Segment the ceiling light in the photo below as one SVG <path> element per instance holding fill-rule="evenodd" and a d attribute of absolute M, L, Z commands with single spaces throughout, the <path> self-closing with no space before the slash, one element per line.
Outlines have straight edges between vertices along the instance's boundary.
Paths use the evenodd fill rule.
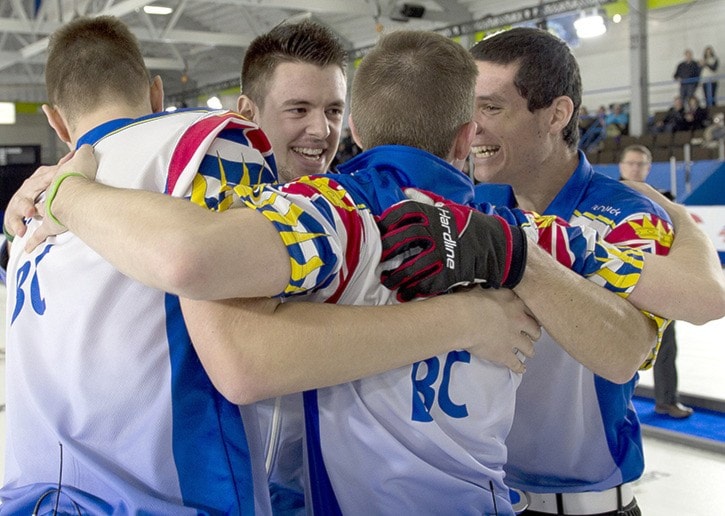
<path fill-rule="evenodd" d="M 146 14 L 165 15 L 170 15 L 174 10 L 170 7 L 151 5 L 146 5 L 143 9 Z"/>
<path fill-rule="evenodd" d="M 606 27 L 604 23 L 604 19 L 599 10 L 595 9 L 587 13 L 583 11 L 578 19 L 573 23 L 579 38 L 591 38 L 603 35 L 606 31 Z"/>
<path fill-rule="evenodd" d="M 10 125 L 16 123 L 16 113 L 15 104 L 12 102 L 0 102 L 0 124 L 5 124 Z"/>

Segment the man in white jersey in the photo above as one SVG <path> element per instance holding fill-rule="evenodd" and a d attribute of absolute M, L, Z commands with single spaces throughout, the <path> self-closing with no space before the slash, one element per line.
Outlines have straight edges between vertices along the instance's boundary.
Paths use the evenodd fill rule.
<path fill-rule="evenodd" d="M 11 514 L 48 512 L 108 514 L 117 513 L 194 514 L 201 512 L 243 514 L 270 513 L 255 412 L 239 409 L 216 392 L 193 352 L 177 299 L 128 279 L 69 233 L 50 240 L 32 254 L 23 253 L 22 239 L 11 255 L 8 272 L 7 389 L 7 448 L 5 484 L 0 493 L 0 513 Z M 99 170 L 98 179 L 119 186 L 146 188 L 179 196 L 189 195 L 193 180 L 210 183 L 202 202 L 212 205 L 224 202 L 225 192 L 218 188 L 220 172 L 232 183 L 275 179 L 269 144 L 257 127 L 235 115 L 192 110 L 162 115 L 163 94 L 160 78 L 150 79 L 135 39 L 122 23 L 109 17 L 73 21 L 52 35 L 46 71 L 49 105 L 43 108 L 50 124 L 70 147 L 91 142 L 107 164 Z M 122 162 L 132 167 L 128 174 L 113 166 Z M 94 70 L 94 80 L 89 80 L 88 70 Z"/>
<path fill-rule="evenodd" d="M 50 240 L 31 255 L 23 254 L 24 238 L 20 236 L 10 264 L 8 358 L 8 457 L 2 511 L 30 513 L 36 504 L 61 503 L 64 509 L 97 513 L 144 512 L 175 514 L 204 511 L 245 514 L 269 512 L 269 498 L 261 467 L 255 412 L 243 408 L 244 426 L 238 409 L 218 396 L 202 369 L 186 335 L 176 298 L 142 286 L 121 275 L 70 234 Z M 51 105 L 44 108 L 52 126 L 71 147 L 90 142 L 107 162 L 98 172 L 99 180 L 118 186 L 149 189 L 191 198 L 192 202 L 221 212 L 230 206 L 234 189 L 274 179 L 269 143 L 257 127 L 231 114 L 190 111 L 152 116 L 163 105 L 160 81 L 150 83 L 134 38 L 116 19 L 79 19 L 55 34 L 47 67 Z M 392 307 L 372 317 L 386 329 L 366 332 L 376 340 L 361 352 L 353 348 L 349 357 L 352 364 L 329 376 L 330 365 L 319 359 L 321 369 L 309 368 L 310 381 L 332 383 L 379 371 L 477 340 L 515 368 L 521 365 L 510 346 L 495 348 L 486 325 L 471 325 L 458 337 L 450 332 L 493 303 L 501 308 L 501 321 L 520 348 L 530 355 L 530 336 L 538 333 L 537 324 L 524 314 L 521 303 L 508 296 L 472 293 L 408 307 Z M 332 333 L 351 329 L 359 336 L 366 330 L 363 314 L 340 307 L 326 326 Z M 409 334 L 416 348 L 392 339 L 401 317 L 421 318 Z M 104 81 L 86 82 L 81 70 L 102 69 Z M 306 318 L 305 304 L 297 304 L 285 312 L 295 318 Z M 258 379 L 274 371 L 264 370 L 248 381 L 258 384 L 257 399 L 267 392 Z M 262 277 L 249 282 L 252 293 L 270 288 Z M 135 169 L 129 175 L 113 166 L 123 162 Z M 386 352 L 370 359 L 366 354 L 377 346 Z M 333 348 L 362 345 L 353 338 Z M 135 77 L 138 91 L 129 87 L 129 77 Z M 87 98 L 99 99 L 96 104 L 78 102 Z M 267 265 L 252 259 L 251 268 Z M 85 264 L 75 272 L 69 264 Z M 193 273 L 204 276 L 205 267 Z M 304 345 L 302 332 L 295 337 Z"/>
<path fill-rule="evenodd" d="M 456 352 L 361 381 L 323 390 L 307 406 L 311 412 L 311 437 L 318 433 L 324 467 L 314 483 L 315 505 L 332 501 L 350 512 L 386 507 L 421 508 L 435 512 L 441 503 L 476 513 L 512 511 L 500 469 L 506 452 L 502 445 L 512 410 L 510 398 L 519 379 L 488 363 L 474 359 L 464 352 Z M 278 262 L 274 248 L 282 244 L 255 211 L 241 210 L 214 215 L 191 209 L 189 205 L 143 192 L 117 191 L 72 176 L 63 182 L 53 203 L 53 213 L 102 253 L 110 256 L 126 272 L 158 286 L 158 271 L 172 257 L 191 257 L 194 268 L 199 267 L 206 251 L 198 246 L 199 238 L 219 253 L 245 263 L 254 263 L 252 256 L 262 257 L 268 267 L 260 269 L 275 278 L 277 290 L 292 293 L 314 289 L 313 299 L 351 303 L 390 302 L 394 294 L 378 285 L 375 266 L 380 259 L 380 248 L 375 245 L 377 230 L 373 215 L 406 196 L 401 189 L 380 189 L 381 197 L 369 186 L 407 182 L 405 168 L 399 164 L 379 177 L 373 169 L 355 177 L 348 174 L 360 165 L 375 168 L 375 156 L 398 154 L 398 150 L 381 148 L 376 153 L 367 153 L 338 176 L 308 178 L 285 186 L 241 193 L 246 203 L 276 223 L 293 263 Z M 229 397 L 243 402 L 252 386 L 246 380 L 247 336 L 264 333 L 267 345 L 276 343 L 268 334 L 287 330 L 276 322 L 288 304 L 266 301 L 216 303 L 184 301 L 185 315 L 204 362 Z M 430 88 L 431 69 L 438 73 L 438 84 L 450 75 L 449 68 L 467 69 L 468 93 L 453 93 L 439 107 L 439 116 L 430 116 L 427 134 L 439 135 L 428 143 L 451 160 L 465 158 L 474 126 L 470 122 L 475 68 L 466 53 L 454 43 L 432 34 L 409 33 L 382 54 L 393 60 L 392 71 L 412 72 L 393 59 L 401 53 L 406 64 L 418 63 L 427 79 L 420 82 L 422 94 Z M 427 180 L 417 177 L 412 186 L 436 188 L 466 201 L 472 194 L 472 184 L 442 160 L 420 150 L 400 147 L 405 167 L 433 171 Z M 99 230 L 107 224 L 122 233 L 139 224 L 157 236 L 159 213 L 170 213 L 180 229 L 165 228 L 181 238 L 193 227 L 196 234 L 164 256 L 158 247 L 152 255 L 144 252 L 154 245 L 154 239 L 131 243 L 120 254 L 116 238 L 108 238 Z M 249 287 L 237 281 L 231 268 L 200 280 L 192 276 L 163 287 L 198 296 L 209 295 L 202 288 L 216 287 L 231 295 L 248 295 Z M 391 108 L 385 102 L 356 119 L 353 94 L 353 120 L 362 119 L 364 146 L 376 147 L 401 138 L 400 134 L 377 136 L 375 118 Z M 211 245 L 235 223 L 259 235 L 252 243 L 241 235 L 224 246 Z M 86 210 L 108 212 L 109 218 L 99 222 L 85 220 L 78 206 Z M 529 262 L 530 289 L 547 273 Z M 410 75 L 391 75 L 395 82 L 409 90 Z M 395 131 L 410 131 L 410 119 L 400 119 Z M 375 384 L 391 387 L 387 396 L 378 395 Z M 555 269 L 550 281 L 554 285 L 566 271 Z M 292 378 L 303 388 L 315 385 L 298 377 Z M 140 252 L 150 259 L 141 266 L 136 257 Z M 532 260 L 543 259 L 535 246 L 531 252 Z M 324 490 L 323 477 L 330 478 L 332 490 Z M 368 92 L 367 101 L 374 104 L 379 97 Z M 415 112 L 403 105 L 399 108 L 411 117 Z M 480 387 L 472 391 L 462 386 L 469 382 Z M 435 375 L 442 375 L 443 384 L 431 382 Z M 349 489 L 349 478 L 356 478 L 354 491 Z M 422 57 L 438 60 L 433 68 Z M 499 388 L 479 388 L 493 381 Z M 356 455 L 356 460 L 345 460 L 346 452 Z M 264 382 L 271 390 L 274 377 Z M 448 499 L 452 488 L 459 496 Z M 149 204 L 142 214 L 137 206 Z M 452 138 L 445 151 L 444 138 Z M 370 402 L 348 404 L 351 399 Z M 335 443 L 344 443 L 344 453 Z"/>

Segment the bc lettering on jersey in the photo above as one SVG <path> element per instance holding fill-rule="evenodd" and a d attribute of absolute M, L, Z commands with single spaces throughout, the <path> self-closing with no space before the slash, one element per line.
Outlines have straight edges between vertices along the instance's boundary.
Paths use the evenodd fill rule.
<path fill-rule="evenodd" d="M 450 398 L 450 385 L 453 365 L 457 362 L 470 363 L 471 356 L 469 352 L 463 350 L 449 352 L 446 356 L 445 363 L 441 371 L 440 358 L 432 357 L 423 361 L 413 364 L 411 375 L 413 389 L 412 410 L 412 421 L 429 422 L 434 420 L 430 413 L 436 401 L 442 411 L 447 415 L 454 418 L 464 418 L 468 416 L 468 411 L 465 404 L 458 405 Z M 421 364 L 425 364 L 427 369 L 420 378 Z"/>
<path fill-rule="evenodd" d="M 16 280 L 16 303 L 11 320 L 11 326 L 23 308 L 26 299 L 25 284 L 31 274 L 31 268 L 33 269 L 29 287 L 30 302 L 33 309 L 38 315 L 43 315 L 45 311 L 46 307 L 45 299 L 41 296 L 40 287 L 37 275 L 37 269 L 39 262 L 52 250 L 53 244 L 48 244 L 43 251 L 32 260 L 27 260 L 22 266 L 18 268 Z"/>

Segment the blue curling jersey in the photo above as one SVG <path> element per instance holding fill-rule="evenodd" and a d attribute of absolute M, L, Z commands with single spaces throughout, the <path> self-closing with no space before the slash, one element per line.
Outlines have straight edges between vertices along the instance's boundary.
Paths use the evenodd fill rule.
<path fill-rule="evenodd" d="M 615 384 L 594 374 L 567 354 L 546 332 L 536 344 L 536 357 L 527 361 L 527 371 L 517 392 L 515 414 L 511 430 L 506 441 L 509 451 L 506 468 L 507 482 L 513 487 L 538 493 L 596 491 L 605 490 L 640 477 L 644 468 L 640 425 L 631 400 L 637 381 L 637 375 L 624 385 Z M 594 228 L 607 242 L 635 247 L 658 254 L 666 254 L 674 238 L 667 214 L 657 204 L 619 182 L 594 171 L 583 154 L 579 151 L 579 165 L 567 183 L 546 210 L 545 214 L 557 215 L 574 225 Z M 599 324 L 595 317 L 589 324 Z M 652 355 L 644 367 L 651 365 Z M 656 319 L 662 332 L 662 321 Z"/>

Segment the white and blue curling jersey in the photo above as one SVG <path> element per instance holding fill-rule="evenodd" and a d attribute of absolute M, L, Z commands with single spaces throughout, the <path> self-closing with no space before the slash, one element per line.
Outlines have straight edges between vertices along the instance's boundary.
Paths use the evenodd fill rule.
<path fill-rule="evenodd" d="M 7 439 L 5 484 L 0 491 L 1 514 L 32 514 L 52 514 L 58 502 L 60 514 L 235 515 L 267 514 L 271 512 L 254 407 L 241 409 L 225 400 L 212 386 L 192 347 L 176 296 L 149 288 L 124 276 L 69 232 L 47 240 L 29 254 L 23 252 L 24 237 L 15 239 L 8 268 L 7 337 Z M 92 143 L 100 164 L 96 180 L 113 186 L 166 192 L 216 210 L 225 209 L 235 185 L 275 181 L 274 166 L 269 143 L 258 127 L 231 113 L 185 110 L 169 114 L 158 114 L 136 119 L 116 119 L 91 130 L 77 144 Z M 32 221 L 28 233 L 32 234 L 38 222 Z"/>

